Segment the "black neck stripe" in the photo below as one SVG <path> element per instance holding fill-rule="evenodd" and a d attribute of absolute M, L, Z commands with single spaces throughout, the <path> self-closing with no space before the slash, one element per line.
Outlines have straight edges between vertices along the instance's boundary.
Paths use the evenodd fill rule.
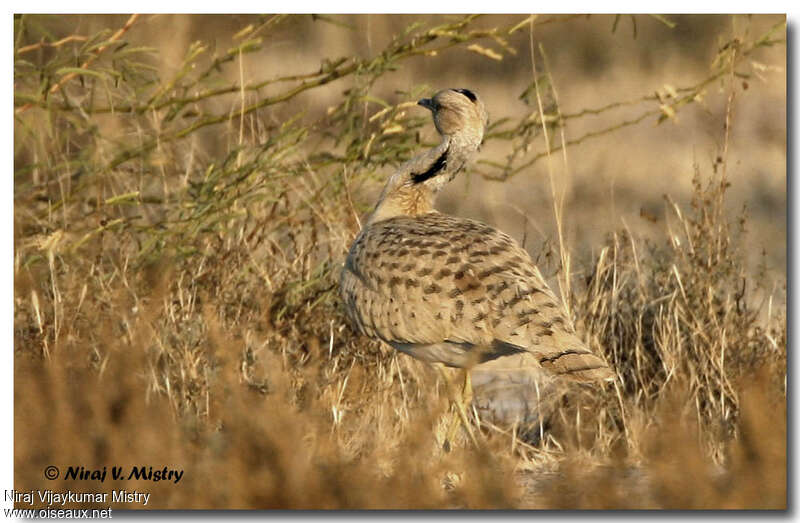
<path fill-rule="evenodd" d="M 449 148 L 448 148 L 439 156 L 429 169 L 424 172 L 419 174 L 411 172 L 412 181 L 415 183 L 420 183 L 431 178 L 441 171 L 446 167 Z"/>
<path fill-rule="evenodd" d="M 462 94 L 468 98 L 474 103 L 476 102 L 477 98 L 477 96 L 473 92 L 468 89 L 461 88 L 459 89 L 455 89 L 453 90 L 461 94 Z"/>

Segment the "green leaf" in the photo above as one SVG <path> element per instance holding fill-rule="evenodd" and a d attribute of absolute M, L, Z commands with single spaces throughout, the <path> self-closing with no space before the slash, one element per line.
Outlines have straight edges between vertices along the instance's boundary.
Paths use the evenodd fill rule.
<path fill-rule="evenodd" d="M 658 14 L 651 14 L 648 16 L 651 16 L 671 29 L 675 28 L 677 24 L 667 19 L 667 18 L 662 15 Z"/>
<path fill-rule="evenodd" d="M 103 73 L 93 70 L 74 67 L 65 67 L 57 70 L 56 73 L 59 76 L 66 76 L 70 74 L 84 75 L 89 76 L 93 76 L 102 79 L 107 79 L 107 74 Z"/>

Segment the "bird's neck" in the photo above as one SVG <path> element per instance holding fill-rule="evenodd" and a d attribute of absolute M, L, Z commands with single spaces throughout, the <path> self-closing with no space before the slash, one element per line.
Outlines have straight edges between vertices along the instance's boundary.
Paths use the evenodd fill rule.
<path fill-rule="evenodd" d="M 435 211 L 434 206 L 435 198 L 436 194 L 432 189 L 422 184 L 416 185 L 404 185 L 398 187 L 380 199 L 368 221 L 368 224 L 400 216 L 415 216 L 428 213 Z"/>
<path fill-rule="evenodd" d="M 457 136 L 448 136 L 436 147 L 416 157 L 400 167 L 387 183 L 373 213 L 368 220 L 368 224 L 399 216 L 416 216 L 436 211 L 434 205 L 436 196 L 440 189 L 463 169 L 477 149 L 479 144 L 464 140 Z M 436 171 L 425 181 L 414 183 L 411 175 L 424 176 L 432 170 Z"/>

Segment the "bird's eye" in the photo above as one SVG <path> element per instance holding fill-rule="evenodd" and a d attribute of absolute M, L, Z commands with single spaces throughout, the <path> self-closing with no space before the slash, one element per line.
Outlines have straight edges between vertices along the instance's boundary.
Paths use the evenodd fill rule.
<path fill-rule="evenodd" d="M 467 89 L 462 88 L 460 89 L 454 89 L 454 91 L 459 93 L 462 94 L 468 98 L 474 103 L 476 102 L 477 98 L 477 96 L 471 91 Z"/>

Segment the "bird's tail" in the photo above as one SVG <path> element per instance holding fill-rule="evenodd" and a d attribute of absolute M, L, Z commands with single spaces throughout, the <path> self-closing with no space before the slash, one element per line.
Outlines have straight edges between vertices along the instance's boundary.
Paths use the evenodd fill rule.
<path fill-rule="evenodd" d="M 613 379 L 615 375 L 604 360 L 587 349 L 582 347 L 566 349 L 539 356 L 539 361 L 542 367 L 552 373 L 576 381 L 584 382 L 601 381 L 607 381 Z"/>

